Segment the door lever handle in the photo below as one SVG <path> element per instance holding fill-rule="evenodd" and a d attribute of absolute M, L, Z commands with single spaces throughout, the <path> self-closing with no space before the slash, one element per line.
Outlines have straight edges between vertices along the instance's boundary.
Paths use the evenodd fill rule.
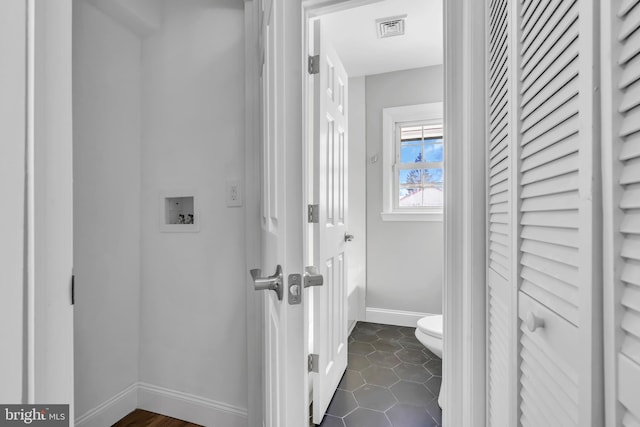
<path fill-rule="evenodd" d="M 305 288 L 313 286 L 323 286 L 323 276 L 318 272 L 318 268 L 314 266 L 306 266 L 304 274 L 303 285 Z"/>
<path fill-rule="evenodd" d="M 276 271 L 273 275 L 266 277 L 261 277 L 261 269 L 254 269 L 250 270 L 251 275 L 254 283 L 255 290 L 272 290 L 276 292 L 278 300 L 282 300 L 283 294 L 283 275 L 281 266 L 277 264 Z"/>

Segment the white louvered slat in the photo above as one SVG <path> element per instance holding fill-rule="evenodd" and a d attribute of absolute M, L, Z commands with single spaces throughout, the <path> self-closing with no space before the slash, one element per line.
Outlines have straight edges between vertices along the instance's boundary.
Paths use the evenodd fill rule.
<path fill-rule="evenodd" d="M 533 426 L 528 419 L 545 420 L 546 424 L 539 425 L 579 426 L 579 375 L 573 363 L 579 355 L 577 348 L 577 329 L 543 305 L 521 292 L 519 314 L 523 322 L 521 328 L 521 371 L 522 425 Z M 527 317 L 532 313 L 545 321 L 544 329 L 531 331 L 525 326 Z"/>
<path fill-rule="evenodd" d="M 596 133 L 592 108 L 596 106 L 593 94 L 594 80 L 593 45 L 595 0 L 521 0 L 518 24 L 520 44 L 517 48 L 518 79 L 517 116 L 519 143 L 517 173 L 519 186 L 516 198 L 519 207 L 518 312 L 520 319 L 519 375 L 520 393 L 520 426 L 572 426 L 599 427 L 598 409 L 593 410 L 591 380 L 596 370 L 582 359 L 594 360 L 596 353 L 589 335 L 594 324 L 586 319 L 593 312 L 594 262 L 593 234 L 595 230 L 592 184 L 597 182 L 598 176 L 592 165 Z M 542 318 L 543 324 L 533 331 L 529 329 L 532 316 Z M 627 96 L 627 106 L 640 103 L 635 93 Z"/>
<path fill-rule="evenodd" d="M 489 6 L 489 49 L 488 66 L 489 70 L 488 111 L 488 138 L 487 145 L 488 169 L 487 173 L 488 183 L 487 227 L 488 231 L 487 306 L 488 310 L 487 317 L 487 424 L 494 427 L 510 427 L 511 423 L 510 417 L 512 413 L 509 407 L 513 393 L 513 374 L 507 369 L 511 364 L 513 339 L 513 323 L 511 275 L 511 202 L 512 172 L 511 167 L 512 131 L 513 121 L 512 116 L 511 37 L 509 29 L 510 0 L 492 0 Z"/>
<path fill-rule="evenodd" d="M 618 2 L 620 20 L 615 22 L 614 42 L 618 43 L 617 50 L 619 54 L 617 66 L 619 79 L 617 82 L 616 112 L 619 116 L 620 124 L 618 129 L 619 157 L 620 167 L 618 169 L 617 183 L 622 189 L 618 207 L 624 212 L 617 223 L 618 230 L 622 235 L 622 248 L 618 256 L 620 261 L 619 278 L 622 286 L 619 303 L 615 309 L 622 312 L 620 327 L 622 332 L 618 360 L 618 399 L 622 408 L 621 419 L 624 426 L 640 426 L 640 395 L 637 391 L 637 385 L 640 380 L 640 54 L 640 0 L 623 0 Z"/>
<path fill-rule="evenodd" d="M 490 265 L 500 274 L 507 278 L 510 270 L 509 259 L 508 217 L 507 213 L 508 207 L 510 180 L 509 156 L 510 136 L 510 110 L 508 49 L 509 49 L 507 25 L 508 11 L 508 2 L 504 0 L 496 0 L 490 4 L 489 24 L 490 28 L 489 59 L 490 81 L 489 100 L 489 139 L 488 143 L 489 171 L 489 225 L 489 240 L 495 243 L 488 246 Z"/>
<path fill-rule="evenodd" d="M 507 328 L 509 324 L 509 295 L 507 291 L 507 284 L 502 277 L 491 271 L 489 281 L 489 291 L 488 296 L 489 300 L 488 339 L 489 391 L 488 407 L 489 417 L 492 426 L 509 426 L 508 412 L 504 410 L 505 404 L 509 399 L 508 377 L 504 366 L 509 366 L 510 342 L 510 335 Z"/>

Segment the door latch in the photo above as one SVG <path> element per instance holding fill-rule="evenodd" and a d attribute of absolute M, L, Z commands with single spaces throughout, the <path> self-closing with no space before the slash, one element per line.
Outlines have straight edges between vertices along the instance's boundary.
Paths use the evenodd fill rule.
<path fill-rule="evenodd" d="M 301 303 L 302 297 L 302 289 L 312 286 L 323 286 L 323 276 L 318 273 L 317 267 L 313 266 L 309 266 L 305 267 L 305 271 L 304 275 L 296 274 L 290 274 L 288 277 L 288 301 L 290 305 L 296 305 Z"/>

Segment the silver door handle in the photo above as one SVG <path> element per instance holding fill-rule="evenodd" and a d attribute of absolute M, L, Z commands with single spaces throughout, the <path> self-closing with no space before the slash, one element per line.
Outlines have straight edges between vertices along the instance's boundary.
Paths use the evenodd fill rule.
<path fill-rule="evenodd" d="M 313 286 L 323 286 L 323 276 L 318 272 L 318 268 L 314 266 L 307 266 L 305 268 L 303 284 L 305 288 Z"/>
<path fill-rule="evenodd" d="M 271 276 L 265 277 L 261 277 L 261 269 L 254 269 L 250 270 L 251 275 L 254 283 L 255 290 L 271 290 L 275 291 L 278 297 L 278 300 L 282 300 L 283 294 L 283 275 L 281 266 L 277 265 L 275 273 Z"/>
<path fill-rule="evenodd" d="M 344 236 L 344 240 L 345 242 L 349 242 L 353 240 L 354 240 L 354 235 L 347 233 L 346 232 Z"/>

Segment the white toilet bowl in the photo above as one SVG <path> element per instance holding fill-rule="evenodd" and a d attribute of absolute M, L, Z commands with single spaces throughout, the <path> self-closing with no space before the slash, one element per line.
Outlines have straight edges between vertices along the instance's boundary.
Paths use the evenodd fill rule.
<path fill-rule="evenodd" d="M 415 333 L 416 338 L 428 349 L 433 353 L 442 359 L 443 351 L 443 315 L 432 315 L 421 318 L 417 323 L 417 327 Z M 438 402 L 441 408 L 443 407 L 443 399 L 442 386 L 438 398 Z"/>
<path fill-rule="evenodd" d="M 439 357 L 442 358 L 443 343 L 442 335 L 443 331 L 443 315 L 432 315 L 421 318 L 417 323 L 417 327 L 415 333 L 416 338 L 427 348 Z"/>

